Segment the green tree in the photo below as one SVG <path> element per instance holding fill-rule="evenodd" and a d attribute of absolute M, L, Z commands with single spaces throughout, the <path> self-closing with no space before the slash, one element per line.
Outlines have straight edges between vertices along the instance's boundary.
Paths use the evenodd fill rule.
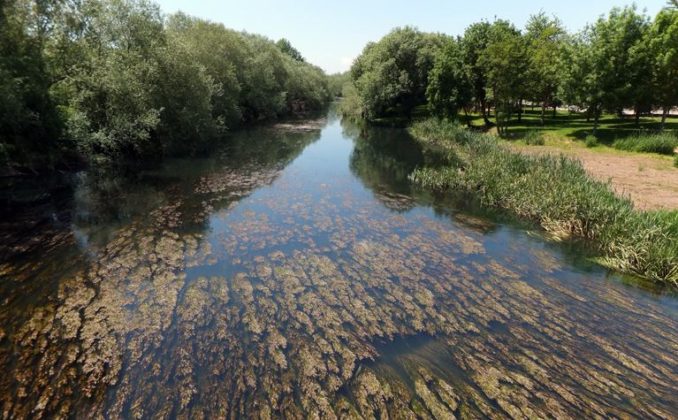
<path fill-rule="evenodd" d="M 457 115 L 459 109 L 467 107 L 473 99 L 473 90 L 467 67 L 464 62 L 463 50 L 457 41 L 450 39 L 436 56 L 433 67 L 429 74 L 426 94 L 429 106 L 435 114 L 445 117 L 453 117 Z"/>
<path fill-rule="evenodd" d="M 470 25 L 465 31 L 461 43 L 463 50 L 465 66 L 468 66 L 475 100 L 477 106 L 480 110 L 486 127 L 491 124 L 489 118 L 489 106 L 486 93 L 487 85 L 487 70 L 481 63 L 481 57 L 489 42 L 490 36 L 491 24 L 487 22 L 481 22 Z"/>
<path fill-rule="evenodd" d="M 572 67 L 567 76 L 566 90 L 570 92 L 570 96 L 576 96 L 581 104 L 588 108 L 587 112 L 594 118 L 593 132 L 597 129 L 599 118 L 603 110 L 613 111 L 621 115 L 623 108 L 627 106 L 640 107 L 642 101 L 637 88 L 647 80 L 649 76 L 641 61 L 634 60 L 632 53 L 635 48 L 643 48 L 637 44 L 642 42 L 647 25 L 646 17 L 639 15 L 633 6 L 622 9 L 614 8 L 607 17 L 601 17 L 595 24 L 588 26 L 576 42 L 569 47 L 568 60 Z"/>
<path fill-rule="evenodd" d="M 57 3 L 48 1 L 4 0 L 0 6 L 0 166 L 19 166 L 32 168 L 56 163 L 59 146 L 58 142 L 61 125 L 53 102 L 49 94 L 51 78 L 44 54 L 45 43 L 51 29 L 52 19 Z"/>
<path fill-rule="evenodd" d="M 108 1 L 89 0 L 81 3 L 75 10 L 71 24 L 63 25 L 68 34 L 63 38 L 75 44 L 74 50 L 78 56 L 77 65 L 66 69 L 52 88 L 59 102 L 67 124 L 69 138 L 73 139 L 82 154 L 99 158 L 149 156 L 157 151 L 158 147 L 153 142 L 153 132 L 160 122 L 161 107 L 154 102 L 155 89 L 159 81 L 160 48 L 165 44 L 162 19 L 158 7 L 147 2 L 114 0 Z"/>
<path fill-rule="evenodd" d="M 167 17 L 166 22 L 166 30 L 169 43 L 169 55 L 175 49 L 186 55 L 185 59 L 192 64 L 202 66 L 206 75 L 218 86 L 220 93 L 212 98 L 213 115 L 221 120 L 225 128 L 233 128 L 239 126 L 242 121 L 242 110 L 240 99 L 243 82 L 245 78 L 242 74 L 247 60 L 248 53 L 243 38 L 238 32 L 226 29 L 223 25 L 188 16 L 182 13 L 178 13 Z"/>
<path fill-rule="evenodd" d="M 646 38 L 644 43 L 647 47 L 651 62 L 652 81 L 654 85 L 653 98 L 656 105 L 662 107 L 662 128 L 664 128 L 668 111 L 674 106 L 678 105 L 678 6 L 671 9 L 667 8 L 659 12 L 646 34 Z"/>
<path fill-rule="evenodd" d="M 410 27 L 395 29 L 378 42 L 368 44 L 351 68 L 351 76 L 361 100 L 363 116 L 369 119 L 392 113 L 409 117 L 415 107 L 426 103 L 425 93 L 428 79 L 428 74 L 433 65 L 434 59 L 445 37 L 441 35 L 426 34 Z"/>
<path fill-rule="evenodd" d="M 295 60 L 301 62 L 306 62 L 302 55 L 298 50 L 294 48 L 289 40 L 282 38 L 276 42 L 276 46 L 285 54 L 289 56 Z"/>
<path fill-rule="evenodd" d="M 333 97 L 341 97 L 343 94 L 343 89 L 345 84 L 350 82 L 350 72 L 342 72 L 344 73 L 339 73 L 328 75 L 328 88 Z"/>
<path fill-rule="evenodd" d="M 507 21 L 498 20 L 493 23 L 489 32 L 489 41 L 478 62 L 485 68 L 487 80 L 487 90 L 495 105 L 495 109 L 497 128 L 500 135 L 504 135 L 514 107 L 521 102 L 525 94 L 525 79 L 528 67 L 528 55 L 525 40 L 517 29 Z"/>
<path fill-rule="evenodd" d="M 530 17 L 527 24 L 525 36 L 529 53 L 528 58 L 529 64 L 527 81 L 530 99 L 541 103 L 541 124 L 545 124 L 545 114 L 546 108 L 550 103 L 554 105 L 562 73 L 559 69 L 562 65 L 562 51 L 566 32 L 558 18 L 549 19 L 543 12 Z"/>

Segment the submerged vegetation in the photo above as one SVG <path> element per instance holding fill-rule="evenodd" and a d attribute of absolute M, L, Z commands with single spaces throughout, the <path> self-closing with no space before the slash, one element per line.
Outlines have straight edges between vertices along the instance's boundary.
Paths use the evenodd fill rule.
<path fill-rule="evenodd" d="M 14 257 L 0 261 L 0 368 L 0 413 L 9 418 L 101 417 L 110 418 L 176 417 L 181 418 L 528 418 L 569 417 L 670 418 L 675 404 L 678 333 L 672 303 L 605 280 L 601 270 L 572 269 L 568 257 L 545 242 L 511 229 L 507 233 L 492 221 L 448 209 L 443 218 L 435 216 L 401 186 L 411 168 L 400 156 L 418 155 L 418 148 L 384 128 L 365 131 L 332 118 L 327 121 L 243 130 L 220 152 L 206 158 L 171 159 L 141 180 L 122 182 L 116 194 L 103 183 L 76 185 L 75 224 L 55 222 L 53 217 L 70 211 L 52 201 L 44 211 L 15 212 L 1 219 L 0 254 Z M 7 234 L 7 228 L 20 228 L 21 233 Z M 352 137 L 358 148 L 345 147 Z"/>
<path fill-rule="evenodd" d="M 455 123 L 436 119 L 431 119 L 413 124 L 410 131 L 421 144 L 427 156 L 428 165 L 418 169 L 411 176 L 414 181 L 433 190 L 466 193 L 485 206 L 504 209 L 520 217 L 534 221 L 556 237 L 585 239 L 595 246 L 602 256 L 603 263 L 614 268 L 660 282 L 678 285 L 678 211 L 636 211 L 629 199 L 618 197 L 608 185 L 590 178 L 579 162 L 562 156 L 530 156 L 514 152 L 498 144 L 492 136 L 472 132 L 460 127 Z"/>
<path fill-rule="evenodd" d="M 63 166 L 77 159 L 89 162 L 155 158 L 164 155 L 182 155 L 198 152 L 229 129 L 282 115 L 320 109 L 330 98 L 327 79 L 322 70 L 306 62 L 286 39 L 274 42 L 261 36 L 230 30 L 221 25 L 179 13 L 168 16 L 162 14 L 157 5 L 145 0 L 93 0 L 57 2 L 41 2 L 29 0 L 7 0 L 0 7 L 0 171 L 21 171 Z"/>

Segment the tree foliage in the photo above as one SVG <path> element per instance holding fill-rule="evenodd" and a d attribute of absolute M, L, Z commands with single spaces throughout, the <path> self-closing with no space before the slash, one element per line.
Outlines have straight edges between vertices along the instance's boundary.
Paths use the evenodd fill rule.
<path fill-rule="evenodd" d="M 473 98 L 473 88 L 468 68 L 464 63 L 463 50 L 457 41 L 449 39 L 436 57 L 433 66 L 429 74 L 429 81 L 426 92 L 428 103 L 434 114 L 444 117 L 455 117 L 460 109 L 466 107 L 470 104 Z"/>
<path fill-rule="evenodd" d="M 355 84 L 362 108 L 361 113 L 369 119 L 392 112 L 409 116 L 416 106 L 426 103 L 425 93 L 428 82 L 428 74 L 433 65 L 434 60 L 446 37 L 442 35 L 423 33 L 411 27 L 396 28 L 378 42 L 368 44 L 351 68 L 351 76 Z"/>
<path fill-rule="evenodd" d="M 0 87 L 0 157 L 6 166 L 41 166 L 48 158 L 78 155 L 88 161 L 109 161 L 157 157 L 163 155 L 193 153 L 206 147 L 225 131 L 247 123 L 323 107 L 330 98 L 326 76 L 320 69 L 305 62 L 298 51 L 286 40 L 275 42 L 261 36 L 228 30 L 222 25 L 180 14 L 165 17 L 154 3 L 144 0 L 7 0 L 0 7 Z"/>
<path fill-rule="evenodd" d="M 669 110 L 678 104 L 678 10 L 672 1 L 652 21 L 635 7 L 615 8 L 579 33 L 568 34 L 559 20 L 541 13 L 531 16 L 523 32 L 506 20 L 483 21 L 470 25 L 458 40 L 439 34 L 428 34 L 409 27 L 395 29 L 378 42 L 368 44 L 351 68 L 351 86 L 345 89 L 344 113 L 373 119 L 392 116 L 409 117 L 414 107 L 425 104 L 436 114 L 447 117 L 457 115 L 460 109 L 473 108 L 482 115 L 486 125 L 490 125 L 489 113 L 493 110 L 498 130 L 503 135 L 509 120 L 516 115 L 520 120 L 524 103 L 540 104 L 542 124 L 546 119 L 546 109 L 565 103 L 583 111 L 594 120 L 594 132 L 601 112 L 635 112 L 637 122 L 641 114 L 664 109 L 664 120 Z"/>
<path fill-rule="evenodd" d="M 557 91 L 561 81 L 562 74 L 560 70 L 565 63 L 562 61 L 564 44 L 566 40 L 566 32 L 558 18 L 549 18 L 543 13 L 531 16 L 527 24 L 525 36 L 527 45 L 528 55 L 527 94 L 530 100 L 541 104 L 541 120 L 544 125 L 546 107 L 556 102 Z"/>
<path fill-rule="evenodd" d="M 488 42 L 479 59 L 480 65 L 485 69 L 487 81 L 486 93 L 495 105 L 496 122 L 498 130 L 502 135 L 512 111 L 512 107 L 526 95 L 526 76 L 528 68 L 528 63 L 526 43 L 520 32 L 510 22 L 499 20 L 493 23 L 490 28 Z"/>

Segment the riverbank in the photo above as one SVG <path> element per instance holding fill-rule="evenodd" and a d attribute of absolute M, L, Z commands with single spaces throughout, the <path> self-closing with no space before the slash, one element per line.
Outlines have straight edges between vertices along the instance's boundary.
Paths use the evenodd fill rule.
<path fill-rule="evenodd" d="M 603 182 L 608 182 L 614 191 L 619 195 L 630 198 L 636 208 L 642 210 L 678 210 L 678 170 L 674 165 L 674 159 L 669 156 L 642 153 L 620 151 L 607 147 L 587 148 L 576 143 L 564 144 L 555 144 L 547 139 L 545 146 L 531 146 L 520 143 L 510 143 L 509 147 L 513 150 L 522 153 L 532 155 L 548 155 L 557 156 L 563 154 L 573 159 L 580 161 L 586 171 L 594 178 Z"/>
<path fill-rule="evenodd" d="M 452 123 L 430 119 L 414 124 L 409 131 L 422 146 L 427 157 L 427 164 L 410 175 L 414 181 L 426 188 L 437 191 L 454 190 L 468 194 L 485 206 L 503 209 L 523 218 L 532 220 L 558 239 L 583 239 L 589 241 L 600 254 L 599 262 L 622 272 L 630 273 L 661 283 L 678 285 L 678 211 L 638 211 L 629 199 L 618 196 L 607 183 L 591 178 L 580 162 L 564 156 L 542 155 L 536 156 L 519 153 L 497 143 L 496 139 L 489 135 L 468 131 Z"/>

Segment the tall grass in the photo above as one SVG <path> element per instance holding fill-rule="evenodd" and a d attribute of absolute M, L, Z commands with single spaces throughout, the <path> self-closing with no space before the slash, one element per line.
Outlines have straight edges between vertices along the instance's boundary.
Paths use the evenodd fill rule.
<path fill-rule="evenodd" d="M 675 150 L 678 146 L 678 136 L 670 132 L 663 132 L 665 133 L 647 134 L 641 134 L 614 141 L 613 147 L 620 150 L 649 153 L 654 153 L 668 155 L 673 155 Z"/>
<path fill-rule="evenodd" d="M 534 221 L 555 236 L 561 238 L 584 238 L 598 249 L 606 265 L 653 280 L 678 285 L 678 211 L 666 211 L 642 212 L 634 210 L 632 201 L 614 194 L 609 185 L 590 178 L 579 162 L 562 156 L 530 156 L 514 152 L 498 144 L 493 136 L 468 131 L 449 122 L 431 119 L 412 125 L 410 132 L 421 144 L 428 160 L 427 165 L 414 171 L 410 178 L 426 188 L 442 191 L 449 190 L 470 194 L 485 206 L 504 209 L 520 217 Z"/>
<path fill-rule="evenodd" d="M 545 143 L 544 137 L 542 132 L 535 130 L 532 130 L 528 131 L 524 138 L 525 143 L 528 145 L 544 145 Z"/>

